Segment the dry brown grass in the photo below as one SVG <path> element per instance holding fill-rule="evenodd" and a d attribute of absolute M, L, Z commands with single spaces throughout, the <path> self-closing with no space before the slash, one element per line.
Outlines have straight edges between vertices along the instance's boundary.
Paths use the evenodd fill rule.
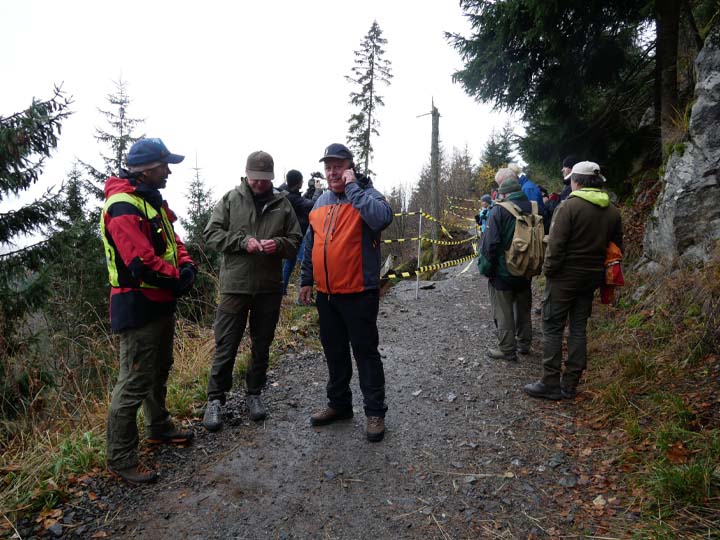
<path fill-rule="evenodd" d="M 77 476 L 103 470 L 105 458 L 105 429 L 110 396 L 115 379 L 118 353 L 116 339 L 106 334 L 93 339 L 86 338 L 84 345 L 88 353 L 82 370 L 74 369 L 61 358 L 57 360 L 61 376 L 56 379 L 56 387 L 49 388 L 38 381 L 35 398 L 16 419 L 3 421 L 2 427 L 5 437 L 0 442 L 0 533 L 11 531 L 11 525 L 23 513 L 51 507 L 67 494 Z M 175 418 L 184 421 L 197 417 L 206 399 L 207 379 L 214 353 L 214 339 L 212 329 L 179 319 L 177 323 L 173 367 L 168 384 L 167 406 Z M 277 360 L 280 354 L 297 349 L 318 348 L 317 315 L 314 308 L 296 306 L 293 302 L 297 292 L 292 290 L 285 299 L 271 352 L 271 363 Z M 241 345 L 236 366 L 236 376 L 244 373 L 249 347 L 247 334 Z"/>
<path fill-rule="evenodd" d="M 595 398 L 588 406 L 590 417 L 604 419 L 606 428 L 622 429 L 626 443 L 615 449 L 617 459 L 623 464 L 635 495 L 633 507 L 642 514 L 642 523 L 634 533 L 634 538 L 661 539 L 681 538 L 686 539 L 715 538 L 720 536 L 720 389 L 717 382 L 720 378 L 720 335 L 718 331 L 720 312 L 720 263 L 715 262 L 702 268 L 677 267 L 653 276 L 641 276 L 628 272 L 628 284 L 613 307 L 602 306 L 594 313 L 589 348 L 590 368 L 588 374 L 588 385 Z"/>

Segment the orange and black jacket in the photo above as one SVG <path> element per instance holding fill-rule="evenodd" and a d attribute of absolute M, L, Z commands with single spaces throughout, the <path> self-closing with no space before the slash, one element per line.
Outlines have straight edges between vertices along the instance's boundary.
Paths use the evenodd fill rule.
<path fill-rule="evenodd" d="M 305 236 L 305 249 L 301 277 L 301 286 L 315 285 L 318 291 L 328 294 L 349 294 L 380 288 L 380 234 L 392 221 L 394 213 L 382 194 L 373 188 L 372 181 L 368 180 L 362 185 L 355 181 L 345 186 L 345 192 L 340 194 L 327 190 L 318 199 L 309 216 L 310 225 Z"/>
<path fill-rule="evenodd" d="M 101 217 L 101 228 L 108 266 L 110 286 L 110 314 L 112 330 L 119 331 L 141 327 L 151 321 L 175 311 L 180 267 L 194 264 L 184 245 L 172 228 L 176 218 L 158 191 L 141 184 L 136 185 L 127 178 L 109 177 L 106 182 L 104 191 L 106 200 Z"/>

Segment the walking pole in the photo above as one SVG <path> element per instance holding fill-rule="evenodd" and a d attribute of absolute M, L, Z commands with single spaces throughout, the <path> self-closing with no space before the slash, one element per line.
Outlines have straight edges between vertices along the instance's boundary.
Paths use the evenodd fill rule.
<path fill-rule="evenodd" d="M 418 241 L 417 260 L 416 283 L 416 294 L 415 299 L 418 300 L 419 290 L 419 269 L 421 265 L 421 241 L 423 212 L 420 208 L 419 218 L 418 233 Z"/>

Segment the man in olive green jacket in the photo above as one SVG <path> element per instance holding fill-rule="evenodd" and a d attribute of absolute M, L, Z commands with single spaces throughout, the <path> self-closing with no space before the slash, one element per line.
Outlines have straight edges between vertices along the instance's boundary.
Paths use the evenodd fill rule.
<path fill-rule="evenodd" d="M 596 163 L 585 161 L 573 165 L 570 182 L 572 193 L 555 210 L 549 234 L 543 269 L 546 281 L 543 309 L 543 371 L 541 380 L 524 386 L 524 390 L 529 396 L 554 400 L 575 398 L 578 384 L 587 364 L 587 344 L 586 333 L 587 321 L 591 314 L 594 292 L 601 284 L 605 274 L 604 264 L 606 251 L 611 241 L 622 249 L 623 237 L 620 211 L 610 202 L 608 194 L 601 189 L 605 181 Z M 569 329 L 567 341 L 567 359 L 562 370 L 562 341 L 566 321 Z"/>
<path fill-rule="evenodd" d="M 265 419 L 266 409 L 260 395 L 266 381 L 269 353 L 279 315 L 282 296 L 282 259 L 295 257 L 302 238 L 301 231 L 294 211 L 285 193 L 273 189 L 274 161 L 268 153 L 257 151 L 248 156 L 246 168 L 247 179 L 243 179 L 240 185 L 230 191 L 218 202 L 204 231 L 204 237 L 209 247 L 223 253 L 223 259 L 220 272 L 220 298 L 214 325 L 216 351 L 208 385 L 208 402 L 202 424 L 210 431 L 216 431 L 222 427 L 221 408 L 232 385 L 232 377 L 235 358 L 249 317 L 251 337 L 251 356 L 246 372 L 246 402 L 250 418 L 255 421 Z"/>

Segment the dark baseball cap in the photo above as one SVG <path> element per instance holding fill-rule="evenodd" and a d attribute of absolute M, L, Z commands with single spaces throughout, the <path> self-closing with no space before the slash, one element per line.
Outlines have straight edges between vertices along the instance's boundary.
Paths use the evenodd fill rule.
<path fill-rule="evenodd" d="M 328 159 L 346 159 L 353 160 L 353 156 L 349 149 L 345 145 L 338 143 L 334 143 L 325 148 L 323 157 L 318 161 L 323 162 Z"/>
<path fill-rule="evenodd" d="M 127 156 L 127 165 L 132 168 L 154 163 L 178 164 L 184 160 L 184 156 L 171 153 L 160 138 L 142 138 L 135 142 L 131 147 Z"/>
<path fill-rule="evenodd" d="M 246 173 L 248 177 L 253 180 L 274 180 L 274 161 L 271 155 L 263 151 L 255 151 L 248 156 L 246 164 Z"/>

